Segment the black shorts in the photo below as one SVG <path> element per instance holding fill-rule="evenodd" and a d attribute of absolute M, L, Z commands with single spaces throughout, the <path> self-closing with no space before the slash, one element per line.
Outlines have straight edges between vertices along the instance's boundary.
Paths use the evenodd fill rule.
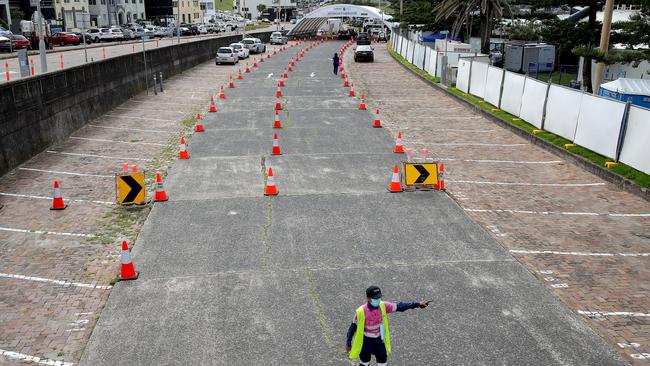
<path fill-rule="evenodd" d="M 359 357 L 362 362 L 371 362 L 371 355 L 374 355 L 377 363 L 387 363 L 387 354 L 385 346 L 381 337 L 373 338 L 368 337 L 364 336 L 363 346 Z"/>

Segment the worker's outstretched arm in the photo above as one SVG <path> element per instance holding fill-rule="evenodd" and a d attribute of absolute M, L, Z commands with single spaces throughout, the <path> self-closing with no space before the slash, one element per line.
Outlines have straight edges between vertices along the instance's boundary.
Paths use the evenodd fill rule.
<path fill-rule="evenodd" d="M 401 302 L 397 303 L 396 310 L 398 312 L 403 312 L 407 310 L 418 308 L 426 308 L 428 305 L 428 301 L 421 301 L 419 302 Z"/>
<path fill-rule="evenodd" d="M 353 335 L 354 335 L 357 329 L 357 324 L 354 322 L 352 322 L 349 327 L 347 334 L 346 343 L 346 347 L 349 349 L 351 347 Z"/>

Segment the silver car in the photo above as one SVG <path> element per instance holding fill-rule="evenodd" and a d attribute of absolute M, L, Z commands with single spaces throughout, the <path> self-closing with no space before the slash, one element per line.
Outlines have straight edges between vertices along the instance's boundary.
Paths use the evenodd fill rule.
<path fill-rule="evenodd" d="M 281 32 L 273 32 L 270 37 L 270 44 L 272 45 L 276 44 L 281 45 L 287 44 L 288 40 L 288 38 L 284 36 L 283 36 Z"/>
<path fill-rule="evenodd" d="M 215 59 L 215 65 L 219 65 L 223 63 L 230 63 L 234 65 L 239 62 L 239 57 L 237 53 L 233 48 L 229 47 L 222 47 L 218 49 Z"/>
<path fill-rule="evenodd" d="M 266 50 L 266 45 L 262 43 L 260 39 L 254 38 L 244 38 L 240 43 L 244 44 L 244 47 L 248 49 L 252 54 L 261 53 L 265 52 Z"/>

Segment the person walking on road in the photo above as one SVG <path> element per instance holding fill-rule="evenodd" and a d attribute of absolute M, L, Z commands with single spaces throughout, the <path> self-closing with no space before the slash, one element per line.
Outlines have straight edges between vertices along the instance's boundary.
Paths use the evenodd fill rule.
<path fill-rule="evenodd" d="M 387 359 L 391 352 L 390 333 L 388 325 L 387 315 L 395 311 L 399 312 L 403 312 L 410 309 L 421 308 L 426 308 L 430 301 L 410 302 L 404 302 L 394 303 L 381 301 L 382 294 L 380 288 L 376 286 L 371 286 L 366 289 L 367 303 L 357 308 L 355 315 L 347 333 L 346 350 L 349 354 L 349 358 L 353 360 L 359 357 L 360 361 L 360 366 L 366 366 L 370 364 L 371 359 L 371 355 L 375 355 L 378 366 L 385 366 L 387 363 Z"/>
<path fill-rule="evenodd" d="M 337 53 L 335 53 L 332 60 L 333 61 L 333 65 L 334 69 L 333 71 L 336 76 L 338 71 L 339 65 L 339 58 Z"/>

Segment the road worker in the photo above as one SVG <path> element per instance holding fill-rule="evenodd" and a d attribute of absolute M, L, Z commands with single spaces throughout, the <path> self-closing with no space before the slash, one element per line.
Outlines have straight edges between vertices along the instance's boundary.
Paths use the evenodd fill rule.
<path fill-rule="evenodd" d="M 403 312 L 410 309 L 421 308 L 426 308 L 430 301 L 410 302 L 404 302 L 394 303 L 381 301 L 382 295 L 380 288 L 376 286 L 371 286 L 366 289 L 367 303 L 357 308 L 355 315 L 347 333 L 346 350 L 349 354 L 349 358 L 353 360 L 359 357 L 360 361 L 360 366 L 366 366 L 370 364 L 371 359 L 371 355 L 374 355 L 378 366 L 383 366 L 387 364 L 387 358 L 391 353 L 390 333 L 388 323 L 387 315 L 395 311 L 399 312 Z"/>

